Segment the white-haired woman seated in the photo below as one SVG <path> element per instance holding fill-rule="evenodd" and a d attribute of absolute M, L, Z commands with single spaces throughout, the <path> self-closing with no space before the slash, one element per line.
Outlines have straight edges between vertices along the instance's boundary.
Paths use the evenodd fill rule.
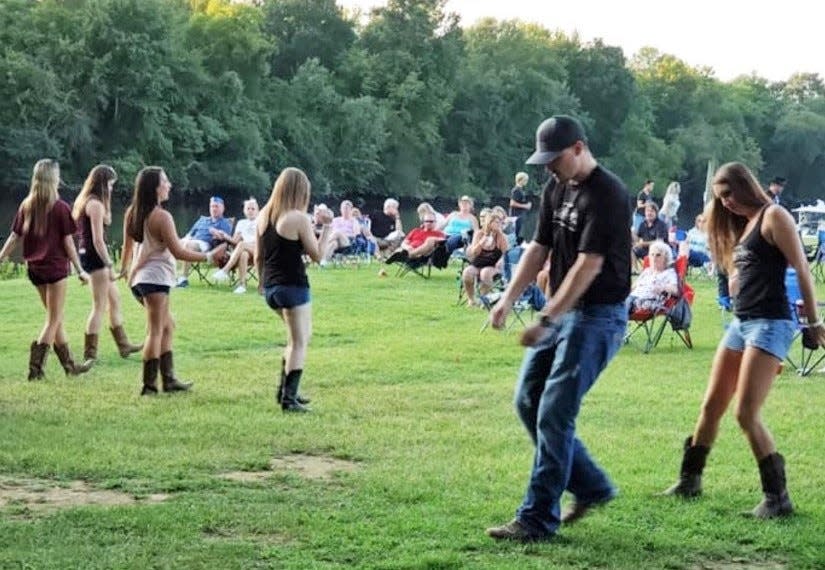
<path fill-rule="evenodd" d="M 640 310 L 651 310 L 657 307 L 665 295 L 678 295 L 678 277 L 676 272 L 671 266 L 673 253 L 669 245 L 660 240 L 655 240 L 649 247 L 648 255 L 650 263 L 639 276 L 627 300 L 628 313 Z"/>

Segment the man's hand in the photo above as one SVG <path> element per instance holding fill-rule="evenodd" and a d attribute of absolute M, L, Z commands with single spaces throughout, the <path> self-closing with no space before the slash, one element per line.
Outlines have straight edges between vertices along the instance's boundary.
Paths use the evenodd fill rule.
<path fill-rule="evenodd" d="M 490 312 L 489 318 L 491 325 L 494 329 L 501 330 L 505 328 L 507 317 L 512 307 L 510 303 L 506 302 L 502 296 Z"/>

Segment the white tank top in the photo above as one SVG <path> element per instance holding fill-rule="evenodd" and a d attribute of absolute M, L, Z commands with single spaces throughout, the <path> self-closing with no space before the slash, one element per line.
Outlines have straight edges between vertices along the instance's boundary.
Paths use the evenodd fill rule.
<path fill-rule="evenodd" d="M 144 242 L 136 244 L 133 256 L 132 267 L 135 268 L 132 272 L 129 286 L 141 283 L 161 285 L 172 287 L 176 282 L 176 272 L 175 259 L 167 247 L 152 235 L 148 229 L 148 223 L 144 222 Z"/>

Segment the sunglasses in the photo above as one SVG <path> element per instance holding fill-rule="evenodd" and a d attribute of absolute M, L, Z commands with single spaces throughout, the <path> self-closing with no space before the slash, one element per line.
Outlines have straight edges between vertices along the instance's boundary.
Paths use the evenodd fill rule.
<path fill-rule="evenodd" d="M 423 223 L 435 223 L 435 220 L 430 219 L 427 219 L 423 220 Z"/>

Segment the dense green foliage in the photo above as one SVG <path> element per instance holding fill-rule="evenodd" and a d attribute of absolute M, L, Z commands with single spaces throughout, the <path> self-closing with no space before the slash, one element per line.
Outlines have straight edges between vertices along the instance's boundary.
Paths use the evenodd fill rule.
<path fill-rule="evenodd" d="M 531 148 L 535 126 L 549 114 L 567 112 L 584 118 L 594 151 L 634 189 L 648 176 L 660 182 L 658 193 L 674 178 L 683 184 L 682 203 L 694 211 L 700 205 L 708 161 L 743 160 L 766 178 L 778 174 L 789 178 L 788 193 L 803 201 L 825 194 L 825 85 L 818 75 L 798 74 L 776 84 L 753 75 L 722 83 L 709 68 L 693 68 L 673 56 L 645 47 L 629 62 L 620 49 L 597 41 L 590 43 L 518 21 L 482 21 L 468 29 L 459 28 L 457 16 L 445 12 L 445 0 L 392 0 L 363 18 L 345 12 L 331 0 L 261 0 L 253 3 L 219 0 L 0 0 L 0 189 L 26 185 L 32 163 L 46 154 L 60 158 L 68 181 L 76 185 L 92 165 L 103 160 L 116 166 L 127 181 L 142 164 L 157 163 L 167 167 L 177 187 L 195 190 L 262 191 L 284 165 L 304 167 L 320 194 L 349 196 L 452 197 L 468 192 L 480 197 L 505 194 Z M 534 185 L 544 177 L 535 170 Z"/>
<path fill-rule="evenodd" d="M 302 391 L 313 399 L 313 415 L 284 416 L 273 401 L 285 328 L 257 294 L 233 295 L 229 289 L 196 285 L 171 293 L 176 323 L 176 370 L 181 378 L 196 381 L 192 393 L 141 399 L 139 354 L 123 360 L 103 330 L 98 365 L 83 377 L 66 378 L 52 353 L 45 381 L 27 382 L 28 345 L 42 327 L 43 313 L 35 290 L 25 278 L 0 281 L 0 306 L 4 309 L 0 345 L 0 568 L 82 569 L 466 569 L 822 569 L 825 565 L 825 490 L 822 471 L 825 383 L 821 373 L 801 379 L 786 367 L 767 400 L 763 416 L 788 462 L 788 482 L 798 513 L 785 521 L 751 521 L 738 514 L 756 504 L 760 495 L 759 477 L 749 447 L 731 414 L 726 416 L 706 471 L 704 497 L 688 502 L 654 496 L 678 476 L 681 443 L 696 420 L 714 349 L 722 333 L 712 280 L 699 279 L 692 330 L 696 348 L 688 351 L 669 331 L 650 355 L 626 345 L 586 397 L 577 426 L 584 441 L 621 489 L 618 499 L 574 526 L 562 529 L 562 542 L 527 547 L 495 543 L 484 535 L 484 528 L 509 520 L 523 495 L 531 464 L 531 444 L 512 407 L 512 391 L 521 355 L 515 333 L 479 332 L 485 312 L 456 306 L 456 265 L 424 281 L 415 276 L 379 279 L 375 265 L 358 269 L 312 269 L 314 328 Z M 318 480 L 295 469 L 276 468 L 261 479 L 225 480 L 226 472 L 267 470 L 271 460 L 296 454 L 355 461 L 356 469 Z M 76 482 L 144 499 L 134 505 L 67 505 L 49 510 L 46 491 Z M 91 302 L 89 291 L 72 278 L 68 292 L 65 327 L 77 353 Z M 144 327 L 144 315 L 120 281 L 127 328 L 135 341 Z M 33 497 L 5 502 L 4 493 L 26 483 Z M 157 504 L 147 499 L 161 492 L 169 497 Z"/>

